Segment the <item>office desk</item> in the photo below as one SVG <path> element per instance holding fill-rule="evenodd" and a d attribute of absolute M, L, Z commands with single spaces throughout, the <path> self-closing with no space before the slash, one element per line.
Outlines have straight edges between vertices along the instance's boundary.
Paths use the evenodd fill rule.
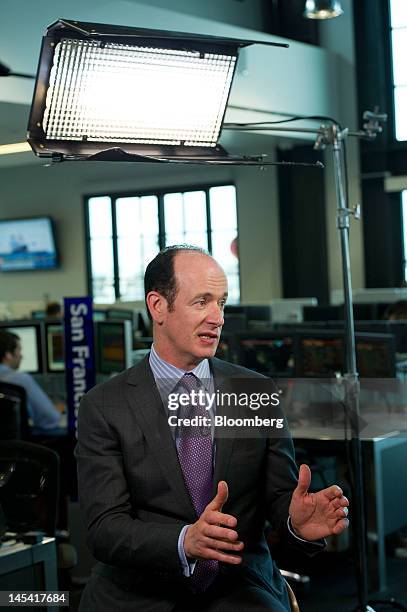
<path fill-rule="evenodd" d="M 0 546 L 0 590 L 9 591 L 13 590 L 26 591 L 56 591 L 58 588 L 55 538 L 45 537 L 42 542 L 34 545 L 30 545 L 19 543 L 9 546 Z M 51 606 L 46 608 L 47 612 L 56 612 L 62 609 L 59 607 Z M 38 610 L 41 608 L 34 608 Z"/>
<path fill-rule="evenodd" d="M 370 592 L 384 591 L 387 585 L 386 567 L 385 536 L 397 530 L 407 526 L 407 471 L 405 467 L 407 463 L 407 432 L 393 431 L 380 436 L 377 423 L 364 431 L 361 440 L 364 471 L 364 481 L 367 539 L 368 575 Z M 346 458 L 343 433 L 338 430 L 328 434 L 326 427 L 292 426 L 291 431 L 295 444 L 311 450 L 316 454 L 334 456 L 338 457 L 344 468 Z M 405 424 L 405 419 L 399 424 Z"/>

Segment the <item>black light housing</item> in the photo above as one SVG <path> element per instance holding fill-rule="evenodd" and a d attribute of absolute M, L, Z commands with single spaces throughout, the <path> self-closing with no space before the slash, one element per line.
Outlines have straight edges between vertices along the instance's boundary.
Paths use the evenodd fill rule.
<path fill-rule="evenodd" d="M 54 161 L 73 160 L 206 162 L 211 163 L 259 163 L 259 157 L 230 157 L 218 143 L 239 51 L 243 47 L 256 43 L 280 47 L 289 46 L 281 43 L 246 40 L 72 21 L 60 19 L 49 27 L 43 40 L 28 128 L 28 141 L 36 154 Z"/>

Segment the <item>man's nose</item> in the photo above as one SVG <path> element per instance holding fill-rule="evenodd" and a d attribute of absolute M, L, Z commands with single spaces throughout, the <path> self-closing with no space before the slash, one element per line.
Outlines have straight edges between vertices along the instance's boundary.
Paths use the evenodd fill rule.
<path fill-rule="evenodd" d="M 219 327 L 223 326 L 224 322 L 224 316 L 223 307 L 219 306 L 218 304 L 214 304 L 210 309 L 208 313 L 207 319 L 209 323 L 213 324 Z"/>

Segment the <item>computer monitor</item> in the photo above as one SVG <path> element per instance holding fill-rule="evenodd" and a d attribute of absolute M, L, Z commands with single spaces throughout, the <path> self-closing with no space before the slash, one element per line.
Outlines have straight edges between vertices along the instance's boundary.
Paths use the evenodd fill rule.
<path fill-rule="evenodd" d="M 386 333 L 390 333 L 394 335 L 396 344 L 396 351 L 399 353 L 407 353 L 407 321 L 397 320 L 393 321 L 388 321 L 388 330 L 386 330 Z"/>
<path fill-rule="evenodd" d="M 96 342 L 97 372 L 100 374 L 106 374 L 108 375 L 119 372 L 131 366 L 132 360 L 132 323 L 127 320 L 119 321 L 107 321 L 96 322 Z"/>
<path fill-rule="evenodd" d="M 39 319 L 41 320 L 45 318 L 46 316 L 45 310 L 34 310 L 32 311 L 31 312 L 31 317 L 34 319 Z"/>
<path fill-rule="evenodd" d="M 325 321 L 335 321 L 344 319 L 344 310 L 343 305 L 337 305 L 321 304 L 323 305 L 309 306 L 303 306 L 303 318 L 304 322 L 314 321 L 318 322 Z"/>
<path fill-rule="evenodd" d="M 227 333 L 231 333 L 245 331 L 247 328 L 247 316 L 243 313 L 225 313 L 224 318 L 224 324 L 222 329 Z"/>
<path fill-rule="evenodd" d="M 336 373 L 344 374 L 346 370 L 345 336 L 344 331 L 325 331 L 299 332 L 298 337 L 298 352 L 297 375 L 304 378 L 309 377 L 314 378 L 335 377 Z M 357 369 L 360 377 L 373 378 L 395 377 L 395 346 L 394 337 L 389 334 L 356 333 L 355 338 Z"/>
<path fill-rule="evenodd" d="M 135 313 L 135 336 L 140 337 L 148 337 L 151 335 L 151 331 L 152 325 L 147 313 L 143 308 L 139 310 L 135 310 L 134 315 Z"/>
<path fill-rule="evenodd" d="M 65 361 L 64 338 L 64 329 L 62 323 L 62 322 L 55 321 L 57 322 L 45 322 L 45 335 L 46 341 L 45 345 L 46 349 L 46 369 L 48 373 L 56 373 L 65 371 Z"/>
<path fill-rule="evenodd" d="M 374 320 L 376 317 L 377 305 L 370 303 L 353 303 L 353 312 L 355 321 L 359 321 L 361 320 L 365 321 L 370 320 Z"/>
<path fill-rule="evenodd" d="M 237 361 L 237 356 L 236 335 L 232 333 L 228 333 L 223 331 L 222 332 L 218 346 L 215 356 L 217 358 L 234 363 L 238 362 Z"/>
<path fill-rule="evenodd" d="M 253 329 L 257 327 L 261 327 L 263 328 L 271 323 L 271 310 L 269 304 L 244 304 L 244 310 L 247 321 L 247 325 L 249 329 Z"/>
<path fill-rule="evenodd" d="M 326 304 L 325 305 L 311 306 L 304 306 L 303 311 L 303 316 L 304 322 L 315 321 L 343 321 L 345 318 L 345 310 L 343 304 L 330 305 Z M 353 303 L 353 313 L 355 321 L 359 320 L 363 320 L 365 321 L 374 319 L 377 305 L 365 303 L 359 304 Z"/>
<path fill-rule="evenodd" d="M 304 332 L 300 332 L 298 336 L 298 352 L 297 375 L 300 377 L 334 377 L 337 372 L 344 373 L 345 356 L 344 347 L 344 334 L 320 330 L 322 331 Z"/>
<path fill-rule="evenodd" d="M 271 320 L 274 322 L 299 322 L 303 321 L 303 307 L 308 306 L 316 306 L 319 301 L 315 298 L 288 298 L 284 299 L 275 299 L 271 301 Z"/>
<path fill-rule="evenodd" d="M 92 317 L 94 322 L 107 320 L 106 319 L 106 310 L 98 309 L 93 308 L 92 313 Z"/>
<path fill-rule="evenodd" d="M 6 330 L 19 336 L 21 342 L 23 358 L 19 367 L 19 371 L 35 374 L 42 373 L 43 369 L 43 363 L 41 335 L 41 323 L 33 320 L 19 321 L 9 321 L 0 323 L 0 329 Z"/>
<path fill-rule="evenodd" d="M 395 337 L 390 334 L 362 334 L 356 334 L 356 353 L 358 374 L 362 378 L 395 378 L 396 372 Z"/>
<path fill-rule="evenodd" d="M 117 308 L 117 309 L 112 308 L 106 310 L 106 320 L 130 320 L 133 324 L 135 318 L 134 314 L 134 310 L 126 309 L 121 309 Z"/>
<path fill-rule="evenodd" d="M 238 360 L 239 364 L 263 374 L 274 377 L 293 377 L 295 370 L 295 340 L 293 335 L 270 332 L 262 332 L 252 333 L 248 332 L 243 334 L 238 334 L 236 338 L 237 342 Z"/>

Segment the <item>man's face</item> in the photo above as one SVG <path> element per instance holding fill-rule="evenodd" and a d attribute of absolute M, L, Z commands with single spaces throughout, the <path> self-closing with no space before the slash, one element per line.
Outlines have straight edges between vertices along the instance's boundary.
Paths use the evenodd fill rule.
<path fill-rule="evenodd" d="M 174 261 L 174 270 L 178 291 L 171 312 L 168 308 L 166 300 L 161 323 L 157 325 L 154 342 L 160 356 L 177 367 L 187 370 L 193 369 L 199 362 L 206 358 L 213 357 L 217 348 L 223 323 L 223 310 L 227 296 L 227 282 L 224 272 L 214 259 L 202 253 L 188 252 L 181 252 L 176 255 Z"/>
<path fill-rule="evenodd" d="M 10 352 L 7 354 L 9 367 L 13 369 L 18 369 L 22 360 L 22 349 L 20 341 L 18 341 L 15 349 L 12 353 Z"/>

